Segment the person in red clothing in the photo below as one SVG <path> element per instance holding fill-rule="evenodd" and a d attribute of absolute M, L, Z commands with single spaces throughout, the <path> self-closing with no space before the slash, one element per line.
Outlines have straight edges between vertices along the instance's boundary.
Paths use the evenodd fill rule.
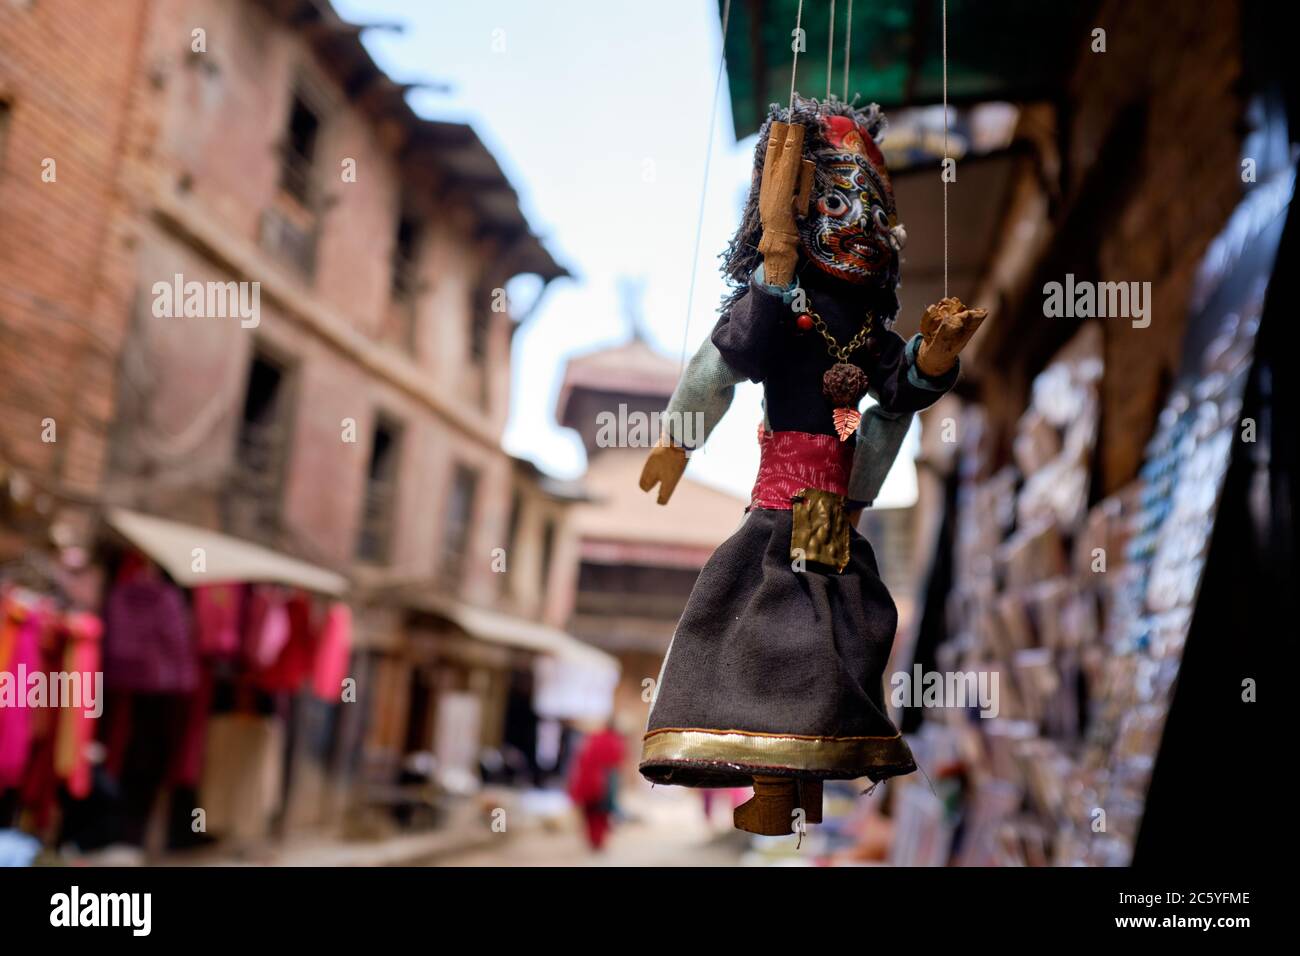
<path fill-rule="evenodd" d="M 616 784 L 620 766 L 624 757 L 624 743 L 612 723 L 587 737 L 575 761 L 568 787 L 570 797 L 583 814 L 587 840 L 594 852 L 602 849 L 611 827 L 611 819 L 615 809 Z"/>

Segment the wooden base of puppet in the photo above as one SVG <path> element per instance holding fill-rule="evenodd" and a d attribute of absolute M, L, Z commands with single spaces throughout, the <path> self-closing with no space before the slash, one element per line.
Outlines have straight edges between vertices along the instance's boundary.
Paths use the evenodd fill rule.
<path fill-rule="evenodd" d="M 823 789 L 821 781 L 787 777 L 755 776 L 753 780 L 754 796 L 734 810 L 733 821 L 735 828 L 760 835 L 781 836 L 797 831 L 795 811 L 802 810 L 804 824 L 818 824 L 822 822 L 822 805 Z"/>

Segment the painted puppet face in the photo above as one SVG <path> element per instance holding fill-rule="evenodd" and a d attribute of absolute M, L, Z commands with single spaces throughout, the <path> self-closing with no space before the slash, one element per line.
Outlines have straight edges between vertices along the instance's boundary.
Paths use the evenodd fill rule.
<path fill-rule="evenodd" d="M 868 135 L 846 117 L 834 116 L 825 119 L 827 139 L 832 143 L 814 156 L 820 171 L 830 180 L 826 190 L 814 193 L 808 214 L 799 225 L 802 244 L 808 259 L 827 272 L 853 283 L 896 281 L 898 268 L 898 252 L 904 235 L 897 222 L 890 185 L 881 154 Z"/>

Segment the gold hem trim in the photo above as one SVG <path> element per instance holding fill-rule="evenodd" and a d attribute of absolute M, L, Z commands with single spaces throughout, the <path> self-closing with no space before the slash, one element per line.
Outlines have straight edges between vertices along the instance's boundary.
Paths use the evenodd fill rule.
<path fill-rule="evenodd" d="M 910 751 L 900 735 L 885 737 L 826 737 L 770 734 L 735 730 L 713 730 L 694 728 L 661 728 L 644 734 L 641 764 L 663 761 L 696 761 L 780 768 L 792 770 L 840 772 L 910 764 L 912 760 Z"/>

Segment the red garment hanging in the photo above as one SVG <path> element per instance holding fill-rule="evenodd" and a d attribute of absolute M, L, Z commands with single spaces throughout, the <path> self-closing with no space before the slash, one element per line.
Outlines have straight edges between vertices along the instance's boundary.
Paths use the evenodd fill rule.
<path fill-rule="evenodd" d="M 318 641 L 312 685 L 314 694 L 323 701 L 337 703 L 341 700 L 342 683 L 347 674 L 351 656 L 352 630 L 352 617 L 351 608 L 343 602 L 335 602 L 330 605 L 322 631 Z"/>

